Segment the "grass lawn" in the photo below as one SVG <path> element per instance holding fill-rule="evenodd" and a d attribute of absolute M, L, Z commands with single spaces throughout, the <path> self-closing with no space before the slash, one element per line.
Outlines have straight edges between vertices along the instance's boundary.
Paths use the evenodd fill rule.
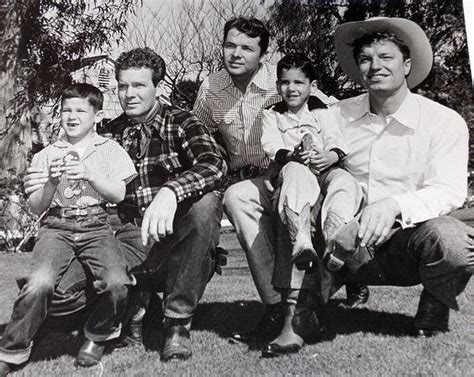
<path fill-rule="evenodd" d="M 78 369 L 73 366 L 74 358 L 82 342 L 82 336 L 76 331 L 59 331 L 58 326 L 44 326 L 35 343 L 30 362 L 12 375 L 21 376 L 151 376 L 165 375 L 216 376 L 284 375 L 353 376 L 474 376 L 474 286 L 471 282 L 466 291 L 460 298 L 461 308 L 460 312 L 451 312 L 450 332 L 430 339 L 417 339 L 410 336 L 408 330 L 415 314 L 421 287 L 402 288 L 386 287 L 371 287 L 371 298 L 364 309 L 345 310 L 338 305 L 345 296 L 344 291 L 339 292 L 329 304 L 323 318 L 324 329 L 319 342 L 306 346 L 299 354 L 275 359 L 260 359 L 260 344 L 253 344 L 250 348 L 244 345 L 229 343 L 228 337 L 232 332 L 249 328 L 256 322 L 263 309 L 252 281 L 243 252 L 236 241 L 234 233 L 222 235 L 221 243 L 229 252 L 228 265 L 224 268 L 223 275 L 214 277 L 208 286 L 193 323 L 193 357 L 190 361 L 162 363 L 156 350 L 146 350 L 131 348 L 122 348 L 104 356 L 101 366 L 88 369 Z M 14 278 L 24 270 L 30 256 L 26 254 L 12 255 L 0 254 L 0 279 L 2 290 L 1 294 L 0 323 L 2 332 L 11 314 L 12 305 L 17 292 Z"/>

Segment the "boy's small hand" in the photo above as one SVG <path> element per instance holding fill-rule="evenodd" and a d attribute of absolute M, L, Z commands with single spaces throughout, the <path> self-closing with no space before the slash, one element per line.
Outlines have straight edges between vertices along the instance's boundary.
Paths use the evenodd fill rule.
<path fill-rule="evenodd" d="M 63 171 L 66 175 L 68 180 L 80 180 L 91 181 L 92 177 L 90 170 L 80 161 L 69 161 L 62 167 Z"/>
<path fill-rule="evenodd" d="M 40 189 L 48 182 L 49 178 L 49 172 L 43 170 L 43 169 L 36 167 L 31 167 L 27 169 L 27 173 L 24 178 L 24 188 L 26 194 L 30 194 Z"/>
<path fill-rule="evenodd" d="M 327 151 L 320 149 L 316 148 L 310 153 L 309 162 L 310 166 L 319 172 L 323 171 L 333 165 L 337 162 L 339 158 L 336 152 L 332 151 Z"/>
<path fill-rule="evenodd" d="M 295 148 L 293 152 L 291 152 L 291 159 L 304 165 L 308 165 L 310 162 L 310 151 L 303 150 L 303 149 L 298 146 L 298 147 Z"/>
<path fill-rule="evenodd" d="M 62 174 L 63 174 L 62 167 L 62 157 L 57 157 L 52 160 L 52 161 L 49 167 L 49 171 L 48 178 L 51 184 L 55 185 L 59 185 L 59 180 Z"/>

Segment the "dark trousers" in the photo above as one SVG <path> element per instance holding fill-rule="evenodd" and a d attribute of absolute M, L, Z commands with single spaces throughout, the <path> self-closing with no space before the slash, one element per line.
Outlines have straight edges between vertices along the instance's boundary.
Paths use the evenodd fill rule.
<path fill-rule="evenodd" d="M 446 305 L 452 309 L 458 309 L 456 298 L 465 288 L 470 278 L 468 254 L 473 252 L 469 248 L 473 247 L 474 229 L 466 225 L 462 222 L 450 216 L 444 216 L 427 221 L 414 228 L 399 230 L 371 256 L 367 252 L 357 256 L 352 263 L 358 264 L 362 261 L 362 265 L 355 273 L 348 272 L 345 277 L 346 280 L 364 283 L 370 285 L 381 285 L 410 286 L 422 283 L 424 288 Z"/>
<path fill-rule="evenodd" d="M 308 271 L 304 277 L 302 289 L 316 289 L 324 302 L 345 283 L 354 282 L 369 285 L 379 285 L 410 286 L 422 284 L 426 290 L 450 308 L 457 309 L 456 297 L 464 290 L 471 276 L 473 267 L 468 260 L 474 246 L 474 229 L 461 221 L 451 216 L 443 216 L 425 222 L 413 228 L 399 229 L 391 238 L 372 253 L 364 249 L 357 253 L 353 258 L 348 260 L 345 267 L 337 273 L 331 273 L 325 270 L 322 274 L 316 269 Z M 280 273 L 273 277 L 274 286 L 281 288 L 291 288 L 291 264 L 287 263 L 287 253 L 283 247 L 276 249 L 283 255 L 276 259 L 279 263 Z M 324 248 L 317 248 L 320 243 L 316 241 L 316 250 L 320 253 Z"/>
<path fill-rule="evenodd" d="M 14 305 L 12 317 L 6 328 L 0 343 L 0 360 L 14 364 L 21 364 L 29 358 L 33 338 L 49 312 L 55 289 L 73 259 L 78 259 L 92 285 L 92 289 L 97 295 L 97 302 L 84 327 L 85 336 L 94 341 L 104 341 L 120 336 L 121 320 L 127 305 L 128 293 L 128 285 L 131 281 L 126 272 L 125 263 L 117 241 L 111 229 L 106 214 L 89 217 L 66 219 L 48 215 L 43 222 L 32 255 L 32 270 L 22 281 L 23 285 Z"/>
<path fill-rule="evenodd" d="M 119 241 L 122 252 L 128 268 L 136 276 L 140 288 L 163 292 L 165 316 L 176 318 L 188 318 L 192 316 L 203 293 L 210 274 L 211 264 L 211 251 L 215 249 L 218 243 L 220 227 L 220 221 L 222 217 L 222 203 L 217 193 L 211 192 L 199 198 L 186 200 L 178 204 L 173 226 L 174 234 L 157 243 L 151 248 L 145 249 L 141 241 L 140 228 L 131 223 L 122 224 L 116 218 L 115 236 Z M 74 261 L 61 280 L 53 300 L 52 315 L 65 315 L 84 308 L 89 297 L 84 289 L 84 273 L 79 263 Z"/>

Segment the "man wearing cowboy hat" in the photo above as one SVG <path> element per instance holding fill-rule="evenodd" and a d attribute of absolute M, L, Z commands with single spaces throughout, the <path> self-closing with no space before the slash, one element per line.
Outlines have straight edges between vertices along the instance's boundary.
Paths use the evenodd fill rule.
<path fill-rule="evenodd" d="M 465 288 L 474 270 L 474 230 L 452 216 L 445 216 L 462 205 L 467 195 L 468 130 L 465 122 L 455 111 L 410 91 L 424 80 L 431 70 L 433 55 L 429 41 L 423 30 L 415 22 L 399 18 L 373 18 L 365 21 L 344 23 L 335 30 L 335 43 L 339 64 L 350 78 L 367 89 L 367 93 L 337 103 L 332 107 L 339 122 L 349 150 L 343 164 L 360 184 L 364 192 L 365 202 L 358 216 L 340 231 L 335 241 L 327 245 L 325 260 L 329 270 L 338 270 L 335 275 L 350 281 L 376 285 L 408 286 L 422 283 L 423 287 L 414 323 L 414 331 L 417 336 L 432 336 L 448 330 L 449 309 L 458 309 L 456 298 Z"/>

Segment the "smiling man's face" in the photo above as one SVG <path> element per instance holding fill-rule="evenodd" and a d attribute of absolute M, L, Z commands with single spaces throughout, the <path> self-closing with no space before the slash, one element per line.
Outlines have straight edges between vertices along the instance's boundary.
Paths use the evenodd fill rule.
<path fill-rule="evenodd" d="M 394 43 L 390 41 L 385 41 L 381 40 L 373 43 L 369 45 L 363 46 L 357 58 L 357 62 L 362 80 L 366 88 L 371 92 L 381 92 L 392 93 L 396 92 L 401 88 L 406 86 L 406 76 L 410 72 L 411 64 L 411 59 L 404 59 L 403 55 L 398 46 Z"/>

